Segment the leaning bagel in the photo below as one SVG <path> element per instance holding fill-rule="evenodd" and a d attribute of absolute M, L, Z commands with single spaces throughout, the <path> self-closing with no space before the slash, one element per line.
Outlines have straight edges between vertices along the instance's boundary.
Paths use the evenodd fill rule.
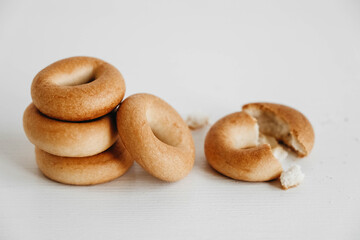
<path fill-rule="evenodd" d="M 70 121 L 82 121 L 94 119 L 104 115 L 112 111 L 122 100 L 125 92 L 125 84 L 121 73 L 113 66 L 99 59 L 88 57 L 73 57 L 58 61 L 46 67 L 35 76 L 31 88 L 31 94 L 34 104 L 43 114 L 56 119 Z"/>
<path fill-rule="evenodd" d="M 107 149 L 116 141 L 118 137 L 115 119 L 115 113 L 110 113 L 105 116 L 95 120 L 84 122 L 68 122 L 56 120 L 47 117 L 38 111 L 34 104 L 30 104 L 25 111 L 23 117 L 23 125 L 25 133 L 30 141 L 39 148 L 54 155 L 70 157 L 83 157 L 97 154 Z"/>
<path fill-rule="evenodd" d="M 162 180 L 171 182 L 179 180 L 186 176 L 193 167 L 195 156 L 195 149 L 191 133 L 186 124 L 177 112 L 169 105 L 161 99 L 155 96 L 148 94 L 135 94 L 124 100 L 119 109 L 117 115 L 117 125 L 120 136 L 126 148 L 134 159 L 140 165 L 148 172 L 154 176 Z"/>
<path fill-rule="evenodd" d="M 296 152 L 299 157 L 304 157 L 308 155 L 313 148 L 315 135 L 312 125 L 306 117 L 300 112 L 295 109 L 284 105 L 272 103 L 250 103 L 243 106 L 243 111 L 257 119 L 261 133 L 272 136 L 283 143 Z"/>
<path fill-rule="evenodd" d="M 209 163 L 214 169 L 223 174 L 234 179 L 246 181 L 268 181 L 279 177 L 282 171 L 281 163 L 274 157 L 270 144 L 264 144 L 258 145 L 259 131 L 256 119 L 243 112 L 238 112 L 226 116 L 215 123 L 211 128 L 207 134 L 204 147 L 206 158 Z"/>
<path fill-rule="evenodd" d="M 123 175 L 132 165 L 133 161 L 129 154 L 119 139 L 111 148 L 99 154 L 88 157 L 61 157 L 47 153 L 39 148 L 35 147 L 35 152 L 37 165 L 44 175 L 53 180 L 61 183 L 75 185 L 92 185 L 110 181 Z"/>

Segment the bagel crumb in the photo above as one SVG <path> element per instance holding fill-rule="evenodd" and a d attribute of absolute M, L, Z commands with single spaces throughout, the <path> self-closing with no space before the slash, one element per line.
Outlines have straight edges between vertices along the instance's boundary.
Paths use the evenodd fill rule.
<path fill-rule="evenodd" d="M 188 126 L 191 130 L 194 130 L 202 128 L 209 124 L 209 117 L 205 115 L 201 114 L 192 114 L 187 117 L 186 122 Z"/>
<path fill-rule="evenodd" d="M 287 170 L 282 172 L 280 178 L 280 182 L 282 186 L 282 188 L 286 190 L 297 186 L 303 181 L 305 175 L 302 173 L 301 168 L 299 165 L 294 165 Z"/>

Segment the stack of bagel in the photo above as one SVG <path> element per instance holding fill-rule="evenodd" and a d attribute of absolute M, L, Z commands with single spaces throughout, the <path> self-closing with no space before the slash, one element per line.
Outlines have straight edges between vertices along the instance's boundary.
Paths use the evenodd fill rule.
<path fill-rule="evenodd" d="M 58 61 L 45 68 L 36 75 L 31 86 L 31 95 L 33 101 L 24 112 L 23 121 L 24 130 L 28 138 L 35 146 L 35 153 L 37 165 L 44 175 L 55 181 L 67 184 L 78 185 L 91 185 L 110 181 L 124 174 L 132 165 L 134 160 L 148 172 L 152 175 L 164 181 L 173 182 L 181 179 L 189 173 L 193 166 L 195 158 L 195 149 L 191 133 L 186 124 L 178 113 L 171 106 L 161 99 L 151 94 L 135 94 L 122 101 L 125 93 L 125 84 L 121 73 L 113 66 L 99 59 L 88 57 L 73 57 Z"/>
<path fill-rule="evenodd" d="M 38 73 L 34 78 L 31 89 L 32 102 L 24 112 L 23 121 L 24 130 L 28 138 L 35 146 L 35 153 L 38 166 L 45 176 L 53 180 L 67 184 L 82 185 L 96 184 L 109 181 L 122 175 L 134 164 L 132 159 L 118 136 L 116 124 L 116 115 L 114 111 L 125 95 L 125 84 L 121 73 L 113 66 L 99 59 L 87 57 L 74 57 L 55 62 Z"/>

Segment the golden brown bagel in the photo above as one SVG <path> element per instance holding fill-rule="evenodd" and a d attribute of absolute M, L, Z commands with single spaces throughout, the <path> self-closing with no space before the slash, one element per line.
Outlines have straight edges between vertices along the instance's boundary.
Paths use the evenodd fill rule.
<path fill-rule="evenodd" d="M 274 157 L 269 144 L 258 145 L 259 132 L 256 120 L 244 112 L 237 112 L 226 116 L 216 122 L 211 128 L 206 136 L 204 149 L 207 160 L 214 169 L 223 174 L 234 179 L 248 181 L 268 181 L 279 177 L 282 171 L 281 163 Z"/>
<path fill-rule="evenodd" d="M 30 104 L 25 111 L 23 117 L 23 124 L 24 130 L 29 140 L 35 145 L 41 149 L 54 155 L 70 157 L 83 157 L 97 154 L 107 149 L 116 141 L 118 137 L 115 119 L 115 113 L 110 113 L 105 116 L 98 119 L 85 122 L 68 122 L 56 120 L 47 117 L 38 111 L 34 104 Z"/>
<path fill-rule="evenodd" d="M 64 184 L 81 185 L 92 185 L 107 182 L 119 177 L 125 173 L 132 165 L 133 161 L 129 154 L 119 139 L 112 147 L 105 151 L 96 155 L 88 157 L 61 157 L 47 153 L 39 148 L 35 147 L 35 152 L 37 165 L 44 175 L 53 180 Z"/>
<path fill-rule="evenodd" d="M 299 157 L 303 157 L 308 155 L 312 149 L 314 144 L 314 131 L 311 124 L 303 114 L 293 108 L 283 105 L 271 103 L 250 103 L 243 106 L 243 111 L 249 114 L 253 117 L 257 119 L 260 128 L 260 132 L 275 137 L 277 140 L 282 142 L 296 152 Z"/>
<path fill-rule="evenodd" d="M 99 59 L 88 57 L 73 57 L 58 61 L 46 67 L 37 74 L 34 79 L 31 88 L 31 94 L 34 104 L 43 114 L 56 119 L 70 121 L 82 121 L 94 119 L 102 116 L 112 111 L 122 100 L 125 92 L 125 84 L 121 73 L 113 66 Z"/>
<path fill-rule="evenodd" d="M 186 176 L 193 167 L 195 155 L 195 149 L 191 133 L 186 124 L 177 112 L 171 106 L 161 99 L 153 95 L 147 94 L 135 94 L 124 100 L 119 109 L 117 115 L 117 123 L 119 134 L 126 148 L 134 159 L 148 172 L 154 176 L 162 180 L 171 182 L 179 180 Z"/>

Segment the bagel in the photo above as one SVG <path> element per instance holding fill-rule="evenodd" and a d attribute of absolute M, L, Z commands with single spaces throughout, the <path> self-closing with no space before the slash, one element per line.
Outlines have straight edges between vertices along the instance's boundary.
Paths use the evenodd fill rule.
<path fill-rule="evenodd" d="M 58 61 L 48 66 L 39 72 L 35 77 L 32 83 L 31 90 L 31 94 L 34 105 L 44 114 L 52 118 L 69 121 L 82 121 L 94 119 L 103 116 L 110 112 L 120 103 L 124 96 L 125 92 L 125 85 L 124 80 L 120 72 L 113 66 L 99 59 L 88 57 L 73 57 Z"/>
<path fill-rule="evenodd" d="M 195 148 L 191 133 L 186 124 L 177 112 L 171 106 L 161 99 L 153 95 L 143 93 L 133 95 L 125 99 L 121 105 L 117 113 L 117 125 L 120 137 L 133 159 L 149 173 L 154 176 L 164 181 L 172 182 L 182 179 L 189 173 L 193 166 L 195 158 Z"/>
<path fill-rule="evenodd" d="M 283 143 L 295 152 L 299 157 L 303 157 L 309 154 L 314 144 L 314 132 L 310 123 L 304 115 L 298 111 L 290 107 L 283 105 L 271 103 L 250 103 L 243 106 L 243 112 L 239 112 L 228 115 L 216 122 L 211 128 L 206 136 L 204 148 L 207 161 L 217 171 L 229 177 L 240 180 L 249 181 L 268 181 L 279 177 L 282 172 L 281 162 L 288 154 L 277 141 Z"/>
<path fill-rule="evenodd" d="M 259 139 L 259 128 L 256 119 L 243 112 L 237 112 L 228 115 L 217 121 L 210 129 L 206 136 L 204 148 L 206 158 L 209 163 L 214 169 L 223 174 L 234 179 L 246 181 L 268 181 L 279 177 L 282 171 L 282 166 L 272 153 L 272 149 L 270 144 L 262 144 L 258 145 Z"/>
<path fill-rule="evenodd" d="M 308 119 L 300 112 L 290 107 L 284 105 L 272 103 L 250 103 L 243 106 L 242 110 L 257 119 L 260 128 L 260 132 L 275 137 L 279 141 L 283 142 L 287 146 L 293 150 L 300 157 L 304 157 L 308 155 L 312 149 L 314 144 L 314 131 L 312 126 Z"/>
<path fill-rule="evenodd" d="M 107 149 L 116 141 L 118 137 L 115 119 L 115 113 L 110 113 L 98 119 L 85 122 L 68 122 L 51 119 L 40 113 L 34 104 L 30 104 L 26 109 L 23 116 L 23 125 L 25 133 L 30 141 L 39 148 L 49 153 L 60 156 L 71 157 L 83 157 L 97 154 Z"/>
<path fill-rule="evenodd" d="M 119 139 L 112 147 L 105 151 L 96 155 L 88 157 L 60 157 L 46 152 L 37 147 L 35 147 L 36 162 L 42 173 L 48 178 L 61 183 L 75 185 L 92 185 L 110 181 L 123 175 L 132 165 L 133 161 L 129 154 Z"/>
<path fill-rule="evenodd" d="M 186 122 L 188 126 L 191 130 L 195 130 L 200 129 L 208 125 L 209 124 L 209 120 L 208 116 L 199 114 L 192 114 L 187 117 Z"/>

